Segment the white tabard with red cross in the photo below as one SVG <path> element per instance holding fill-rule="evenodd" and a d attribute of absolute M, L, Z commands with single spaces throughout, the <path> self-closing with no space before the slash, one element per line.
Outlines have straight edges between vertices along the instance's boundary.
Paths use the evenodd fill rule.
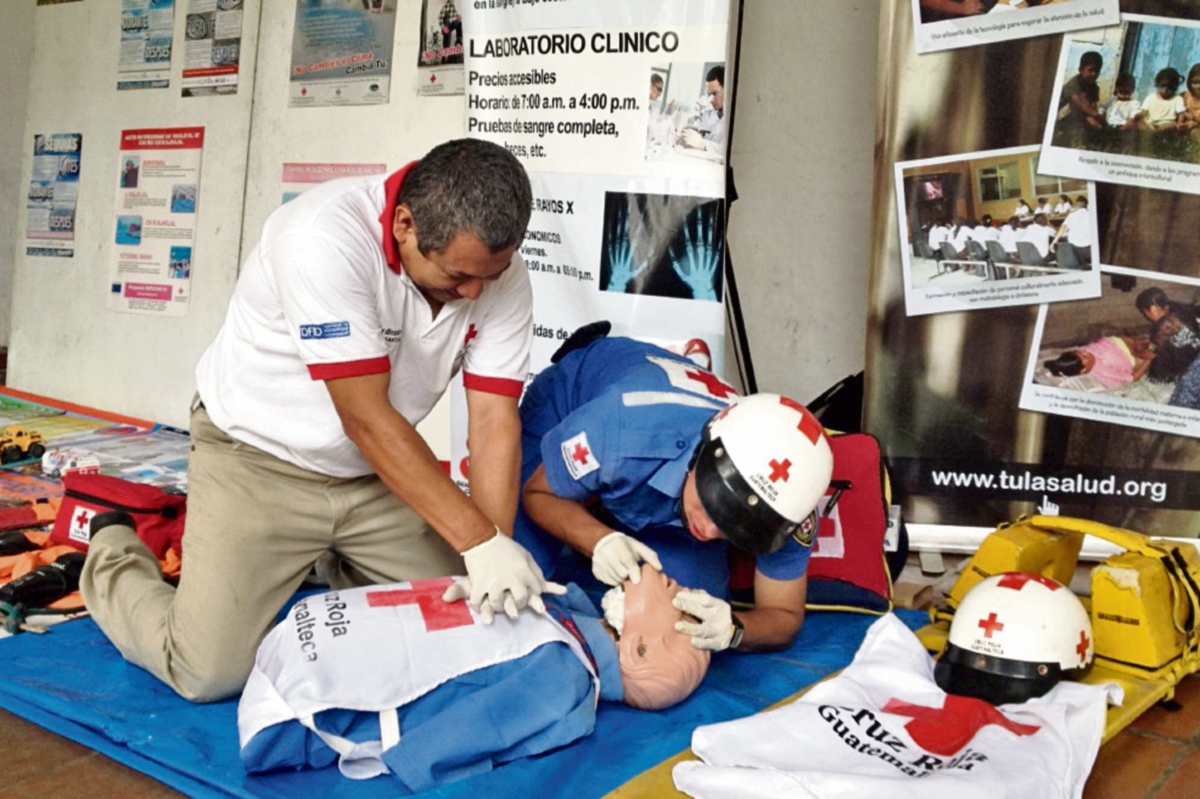
<path fill-rule="evenodd" d="M 696 728 L 691 747 L 700 760 L 680 763 L 672 769 L 676 788 L 697 799 L 731 799 L 735 797 L 821 797 L 825 799 L 864 799 L 868 797 L 966 799 L 1079 799 L 1104 732 L 1107 698 L 1120 702 L 1119 686 L 1061 682 L 1043 696 L 1022 704 L 990 705 L 978 699 L 948 695 L 934 683 L 932 661 L 914 634 L 891 613 L 873 623 L 851 665 L 836 677 L 819 684 L 790 704 L 748 718 Z"/>
<path fill-rule="evenodd" d="M 599 696 L 598 676 L 576 639 L 549 617 L 527 612 L 513 620 L 500 613 L 490 625 L 483 624 L 465 602 L 445 603 L 441 598 L 452 578 L 426 580 L 333 591 L 300 600 L 262 642 L 238 709 L 239 736 L 242 747 L 258 732 L 276 723 L 296 720 L 310 727 L 312 716 L 326 709 L 347 708 L 380 713 L 384 740 L 343 752 L 336 737 L 317 733 L 342 756 L 342 772 L 353 777 L 368 777 L 386 771 L 377 755 L 389 747 L 386 712 L 394 719 L 393 711 L 459 675 L 523 657 L 543 645 L 558 642 L 568 645 L 592 675 Z M 372 761 L 366 771 L 347 769 L 348 758 Z"/>

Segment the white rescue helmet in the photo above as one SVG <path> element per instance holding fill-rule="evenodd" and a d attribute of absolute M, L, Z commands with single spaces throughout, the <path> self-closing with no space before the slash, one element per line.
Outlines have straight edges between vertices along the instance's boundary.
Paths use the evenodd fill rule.
<path fill-rule="evenodd" d="M 774 393 L 759 393 L 736 399 L 707 423 L 694 460 L 695 483 L 700 502 L 716 526 L 733 545 L 756 554 L 776 552 L 791 535 L 804 546 L 811 546 L 816 527 L 815 508 L 831 482 L 833 455 L 820 423 L 803 405 Z"/>
<path fill-rule="evenodd" d="M 976 697 L 994 704 L 1018 703 L 1047 693 L 1067 672 L 1087 667 L 1093 660 L 1094 642 L 1089 614 L 1071 589 L 1043 575 L 1021 572 L 1008 572 L 984 579 L 966 593 L 954 614 L 946 647 L 934 670 L 937 684 L 948 693 Z"/>

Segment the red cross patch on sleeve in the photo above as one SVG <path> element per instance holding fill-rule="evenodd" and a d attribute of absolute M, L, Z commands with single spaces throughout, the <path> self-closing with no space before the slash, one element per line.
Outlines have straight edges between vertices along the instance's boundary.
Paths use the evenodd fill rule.
<path fill-rule="evenodd" d="M 600 464 L 592 452 L 585 431 L 578 434 L 568 439 L 561 444 L 561 449 L 565 465 L 574 480 L 579 480 L 584 476 L 600 468 Z"/>

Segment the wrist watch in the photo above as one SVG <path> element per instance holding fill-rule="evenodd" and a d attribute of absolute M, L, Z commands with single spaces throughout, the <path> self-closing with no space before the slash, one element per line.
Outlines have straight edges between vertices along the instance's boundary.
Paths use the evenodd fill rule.
<path fill-rule="evenodd" d="M 735 615 L 731 615 L 731 622 L 733 630 L 729 645 L 729 649 L 737 649 L 742 642 L 744 635 L 744 626 L 740 619 Z"/>

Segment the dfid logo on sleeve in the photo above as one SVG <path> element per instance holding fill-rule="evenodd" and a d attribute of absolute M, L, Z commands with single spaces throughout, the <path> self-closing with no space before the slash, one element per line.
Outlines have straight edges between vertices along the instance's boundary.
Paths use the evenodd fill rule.
<path fill-rule="evenodd" d="M 345 337 L 350 336 L 350 324 L 346 321 L 340 321 L 321 324 L 308 324 L 299 326 L 301 339 L 325 339 Z"/>

